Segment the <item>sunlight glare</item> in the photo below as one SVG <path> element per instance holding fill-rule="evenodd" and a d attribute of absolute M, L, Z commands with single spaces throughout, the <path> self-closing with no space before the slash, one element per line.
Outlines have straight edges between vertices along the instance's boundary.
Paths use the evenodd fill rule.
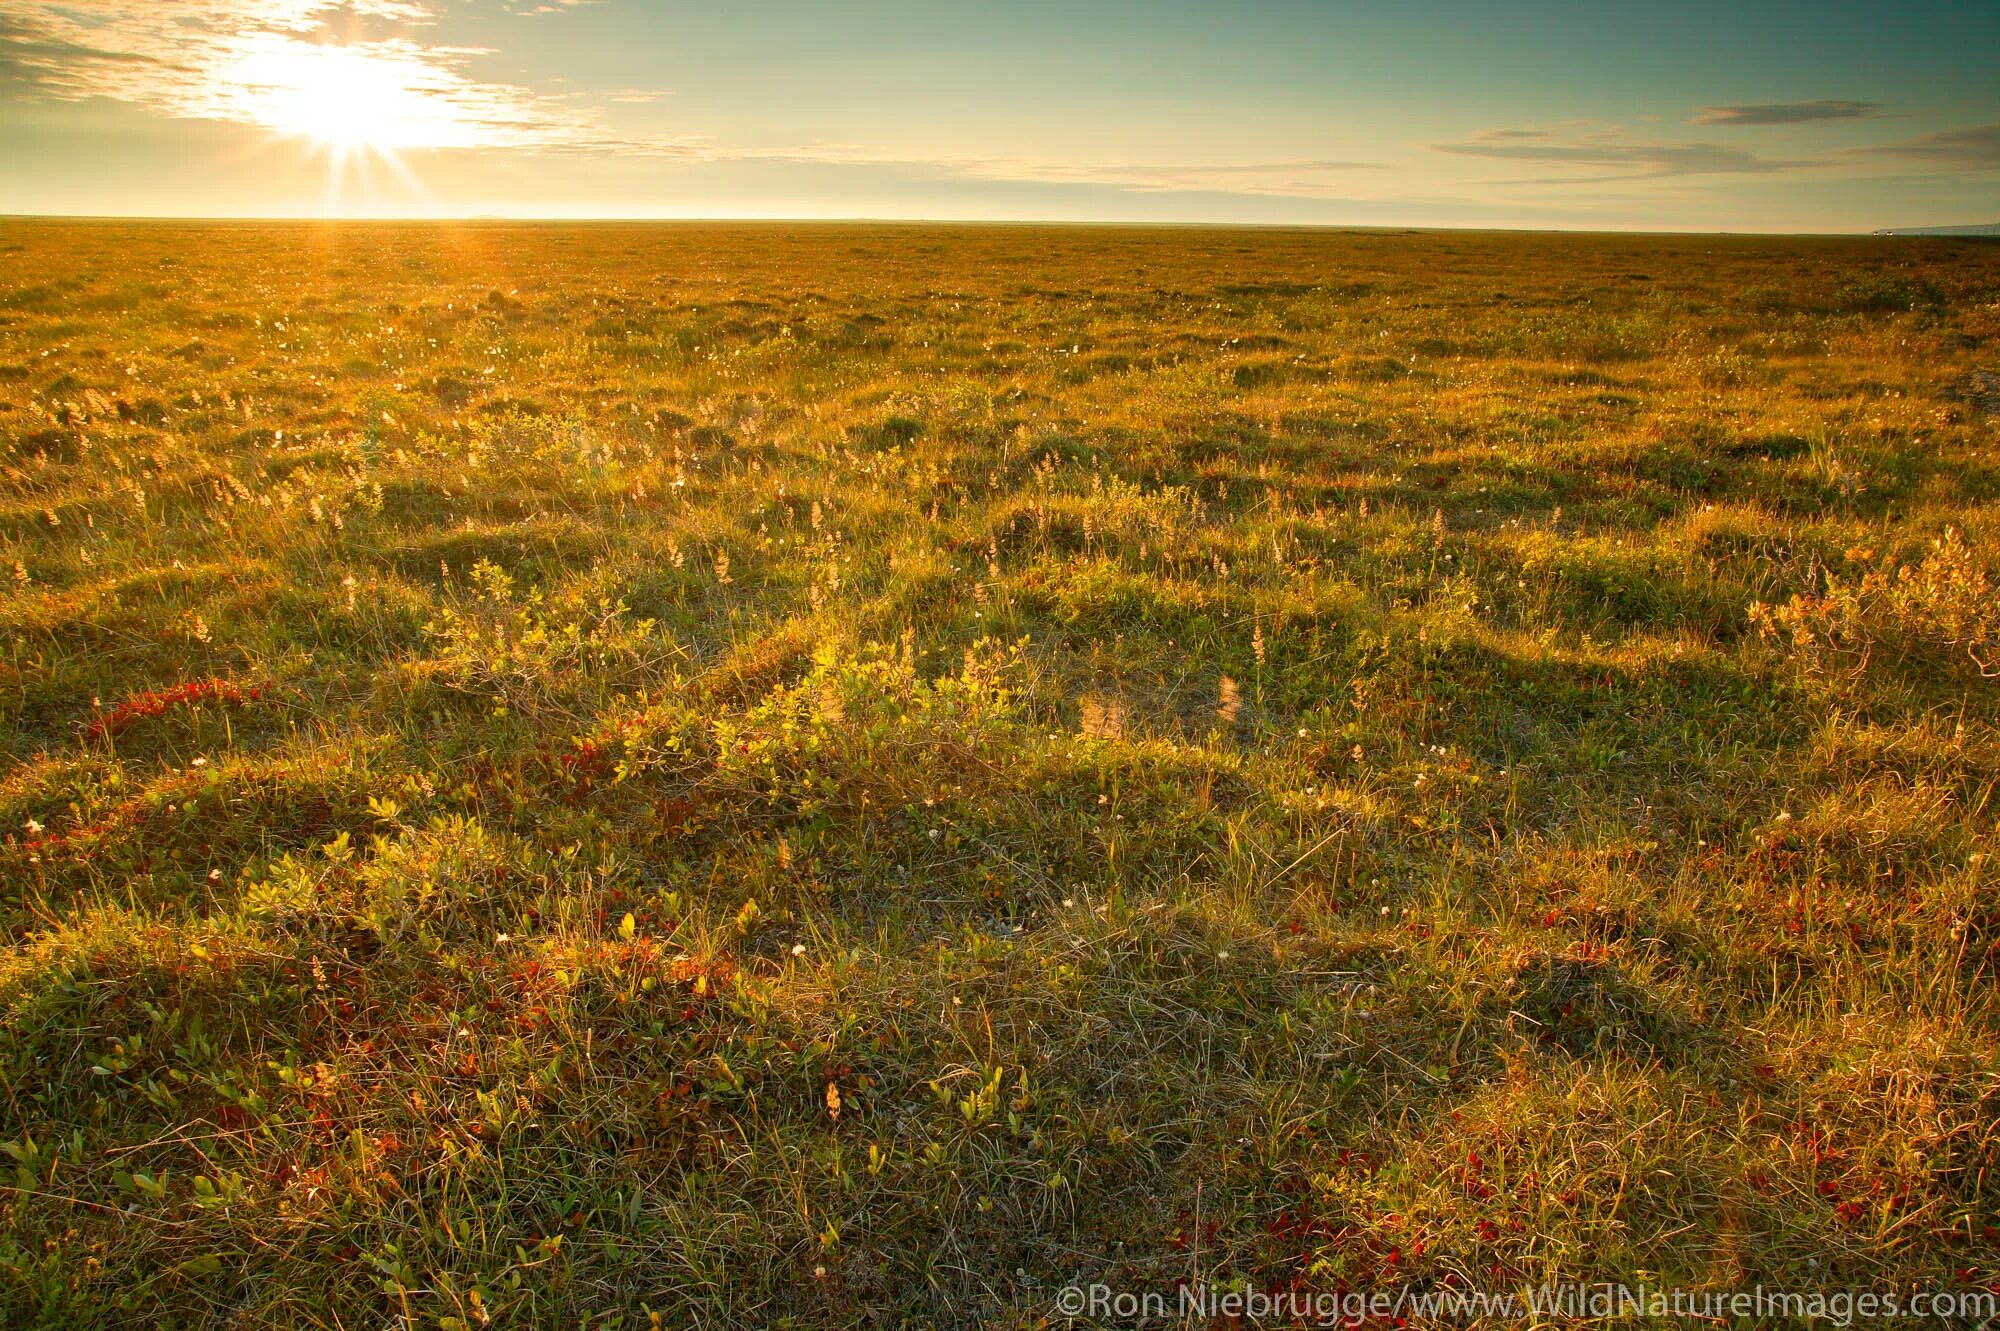
<path fill-rule="evenodd" d="M 421 59 L 396 53 L 288 41 L 268 44 L 246 54 L 221 77 L 248 118 L 280 134 L 312 139 L 340 155 L 364 149 L 386 154 L 401 149 L 473 147 L 482 143 L 484 125 L 435 87 L 436 73 Z"/>

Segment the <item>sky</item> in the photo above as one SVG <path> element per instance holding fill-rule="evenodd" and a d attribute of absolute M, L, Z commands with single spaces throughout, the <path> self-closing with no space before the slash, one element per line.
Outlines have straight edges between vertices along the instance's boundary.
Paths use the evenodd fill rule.
<path fill-rule="evenodd" d="M 847 0 L 0 0 L 0 213 L 208 216 L 827 217 L 1821 232 L 2000 221 L 2000 3 L 1811 4 L 1764 0 L 1625 3 L 1278 0 Z"/>

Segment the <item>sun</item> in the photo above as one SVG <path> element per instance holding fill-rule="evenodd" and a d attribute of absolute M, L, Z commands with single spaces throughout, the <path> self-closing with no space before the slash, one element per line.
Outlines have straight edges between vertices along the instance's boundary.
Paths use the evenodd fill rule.
<path fill-rule="evenodd" d="M 263 44 L 243 54 L 221 77 L 243 117 L 281 135 L 305 138 L 340 156 L 366 151 L 384 156 L 409 149 L 477 147 L 482 142 L 482 123 L 452 97 L 449 78 L 417 55 L 394 46 L 369 48 L 281 40 Z"/>

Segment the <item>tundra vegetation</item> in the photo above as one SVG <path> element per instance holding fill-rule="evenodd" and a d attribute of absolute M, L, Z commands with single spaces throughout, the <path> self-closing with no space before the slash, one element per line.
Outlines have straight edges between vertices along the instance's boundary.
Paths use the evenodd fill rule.
<path fill-rule="evenodd" d="M 1709 1287 L 1966 1288 L 2000 1283 L 2000 807 L 2000 248 L 1980 241 L 848 226 L 190 225 L 13 221 L 0 243 L 0 1322 L 26 1326 L 1046 1325 L 1057 1288 L 1499 1289 L 1581 1278 Z"/>

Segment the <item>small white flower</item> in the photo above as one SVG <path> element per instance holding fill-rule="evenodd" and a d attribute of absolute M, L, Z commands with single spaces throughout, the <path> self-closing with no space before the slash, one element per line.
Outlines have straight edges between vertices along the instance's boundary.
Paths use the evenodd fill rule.
<path fill-rule="evenodd" d="M 44 830 L 44 825 L 31 816 L 24 823 L 25 830 L 32 836 L 39 836 Z"/>
<path fill-rule="evenodd" d="M 790 953 L 795 957 L 803 956 L 807 949 L 803 943 L 793 945 Z"/>

